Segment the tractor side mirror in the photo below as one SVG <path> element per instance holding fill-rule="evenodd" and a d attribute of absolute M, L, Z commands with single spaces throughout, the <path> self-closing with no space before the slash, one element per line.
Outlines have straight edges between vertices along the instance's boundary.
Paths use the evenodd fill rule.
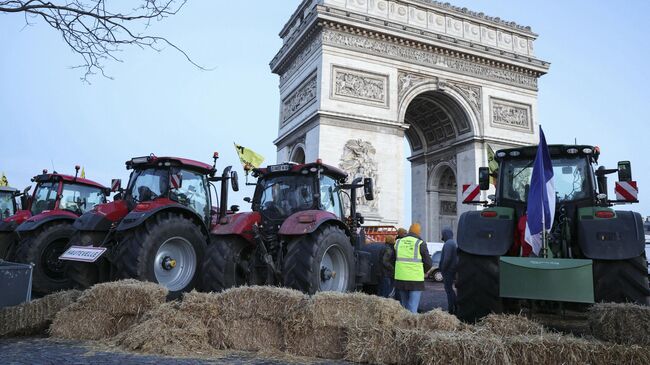
<path fill-rule="evenodd" d="M 621 182 L 627 182 L 632 181 L 631 165 L 630 161 L 619 161 L 618 164 L 618 180 Z"/>
<path fill-rule="evenodd" d="M 22 193 L 23 195 L 27 195 L 27 193 L 31 190 L 31 186 L 32 185 L 28 186 L 24 189 Z"/>
<path fill-rule="evenodd" d="M 364 178 L 364 184 L 363 186 L 365 199 L 369 201 L 374 200 L 374 186 L 372 178 Z"/>
<path fill-rule="evenodd" d="M 172 173 L 168 176 L 170 176 L 170 181 L 169 181 L 171 190 L 172 189 L 180 189 L 182 186 L 182 173 L 178 172 L 180 173 Z"/>
<path fill-rule="evenodd" d="M 31 198 L 31 197 L 27 195 L 23 195 L 20 197 L 21 209 L 25 210 L 29 209 Z"/>
<path fill-rule="evenodd" d="M 489 190 L 490 181 L 490 175 L 489 168 L 487 167 L 480 167 L 478 171 L 479 179 L 479 184 L 480 190 Z"/>
<path fill-rule="evenodd" d="M 231 176 L 230 178 L 231 182 L 231 186 L 232 190 L 236 192 L 240 190 L 239 189 L 238 175 L 236 171 L 231 171 Z"/>
<path fill-rule="evenodd" d="M 244 201 L 248 203 L 251 203 L 251 199 L 250 197 L 246 197 L 242 199 L 244 200 Z"/>
<path fill-rule="evenodd" d="M 121 179 L 112 179 L 111 182 L 111 187 L 110 191 L 113 192 L 117 192 L 121 190 L 122 188 L 121 183 Z"/>

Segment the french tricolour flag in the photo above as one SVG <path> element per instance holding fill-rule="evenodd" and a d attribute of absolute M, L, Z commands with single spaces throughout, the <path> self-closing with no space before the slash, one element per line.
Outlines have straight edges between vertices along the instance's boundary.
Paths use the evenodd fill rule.
<path fill-rule="evenodd" d="M 527 203 L 527 220 L 525 236 L 525 240 L 532 248 L 532 252 L 538 256 L 543 243 L 542 236 L 542 230 L 550 230 L 553 222 L 555 210 L 555 190 L 553 180 L 553 170 L 550 155 L 543 131 L 540 125 L 540 139 L 533 167 L 532 175 Z"/>

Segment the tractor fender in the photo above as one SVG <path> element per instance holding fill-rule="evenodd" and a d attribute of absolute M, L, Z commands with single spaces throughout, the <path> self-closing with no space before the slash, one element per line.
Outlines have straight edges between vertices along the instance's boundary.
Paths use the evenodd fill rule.
<path fill-rule="evenodd" d="M 170 212 L 187 216 L 194 220 L 200 226 L 203 233 L 207 236 L 209 231 L 205 223 L 195 211 L 179 203 L 164 198 L 165 202 L 160 202 L 155 204 L 151 204 L 141 207 L 142 203 L 138 204 L 135 209 L 127 214 L 116 228 L 117 233 L 129 230 L 139 226 L 152 217 L 161 212 Z"/>
<path fill-rule="evenodd" d="M 349 229 L 335 214 L 327 211 L 315 210 L 307 210 L 305 211 L 297 212 L 287 218 L 280 227 L 279 234 L 288 236 L 297 235 L 303 235 L 311 233 L 318 229 L 322 225 L 327 223 L 336 225 L 345 231 L 347 235 L 351 235 Z"/>
<path fill-rule="evenodd" d="M 597 218 L 592 215 L 580 215 L 578 222 L 578 243 L 585 257 L 590 259 L 607 260 L 624 260 L 639 257 L 644 253 L 645 245 L 645 238 L 643 228 L 643 220 L 639 213 L 630 211 L 615 211 L 615 217 L 602 219 Z"/>
<path fill-rule="evenodd" d="M 20 234 L 31 232 L 45 225 L 55 221 L 63 221 L 73 223 L 78 217 L 77 215 L 71 212 L 63 210 L 53 210 L 51 211 L 45 211 L 39 214 L 32 217 L 21 224 L 16 228 L 16 232 Z"/>
<path fill-rule="evenodd" d="M 106 231 L 110 230 L 112 224 L 121 220 L 128 214 L 128 208 L 127 203 L 123 200 L 119 200 L 113 202 L 97 205 L 91 210 L 85 213 L 76 219 L 73 226 L 76 230 L 89 231 Z"/>
<path fill-rule="evenodd" d="M 471 254 L 483 256 L 500 256 L 505 254 L 514 243 L 514 231 L 515 225 L 512 216 L 512 212 L 506 211 L 510 208 L 494 208 L 500 213 L 495 217 L 483 217 L 480 211 L 471 211 L 465 212 L 460 216 L 457 227 L 458 237 L 457 239 L 458 249 Z"/>
<path fill-rule="evenodd" d="M 261 215 L 257 212 L 252 212 L 244 212 L 226 216 L 218 225 L 213 228 L 211 233 L 218 236 L 229 235 L 233 235 L 240 236 L 250 242 L 254 242 L 253 232 L 252 228 L 254 224 L 261 224 Z"/>
<path fill-rule="evenodd" d="M 16 228 L 18 225 L 18 223 L 14 221 L 0 221 L 0 232 L 13 232 Z"/>

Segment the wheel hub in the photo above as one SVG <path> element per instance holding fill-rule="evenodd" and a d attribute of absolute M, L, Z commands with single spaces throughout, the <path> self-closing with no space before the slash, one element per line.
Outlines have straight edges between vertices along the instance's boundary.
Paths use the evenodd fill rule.
<path fill-rule="evenodd" d="M 336 277 L 336 272 L 331 270 L 328 268 L 324 266 L 322 266 L 321 269 L 321 279 L 322 281 L 326 281 Z"/>
<path fill-rule="evenodd" d="M 164 269 L 168 271 L 174 269 L 176 266 L 177 261 L 169 256 L 165 256 L 163 259 L 161 264 L 162 264 L 163 269 Z"/>

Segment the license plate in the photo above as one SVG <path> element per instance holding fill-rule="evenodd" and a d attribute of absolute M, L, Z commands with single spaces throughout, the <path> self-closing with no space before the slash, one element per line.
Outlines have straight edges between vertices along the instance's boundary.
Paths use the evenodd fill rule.
<path fill-rule="evenodd" d="M 72 246 L 66 250 L 59 258 L 61 260 L 75 261 L 82 262 L 94 262 L 106 251 L 106 247 L 80 246 Z"/>

